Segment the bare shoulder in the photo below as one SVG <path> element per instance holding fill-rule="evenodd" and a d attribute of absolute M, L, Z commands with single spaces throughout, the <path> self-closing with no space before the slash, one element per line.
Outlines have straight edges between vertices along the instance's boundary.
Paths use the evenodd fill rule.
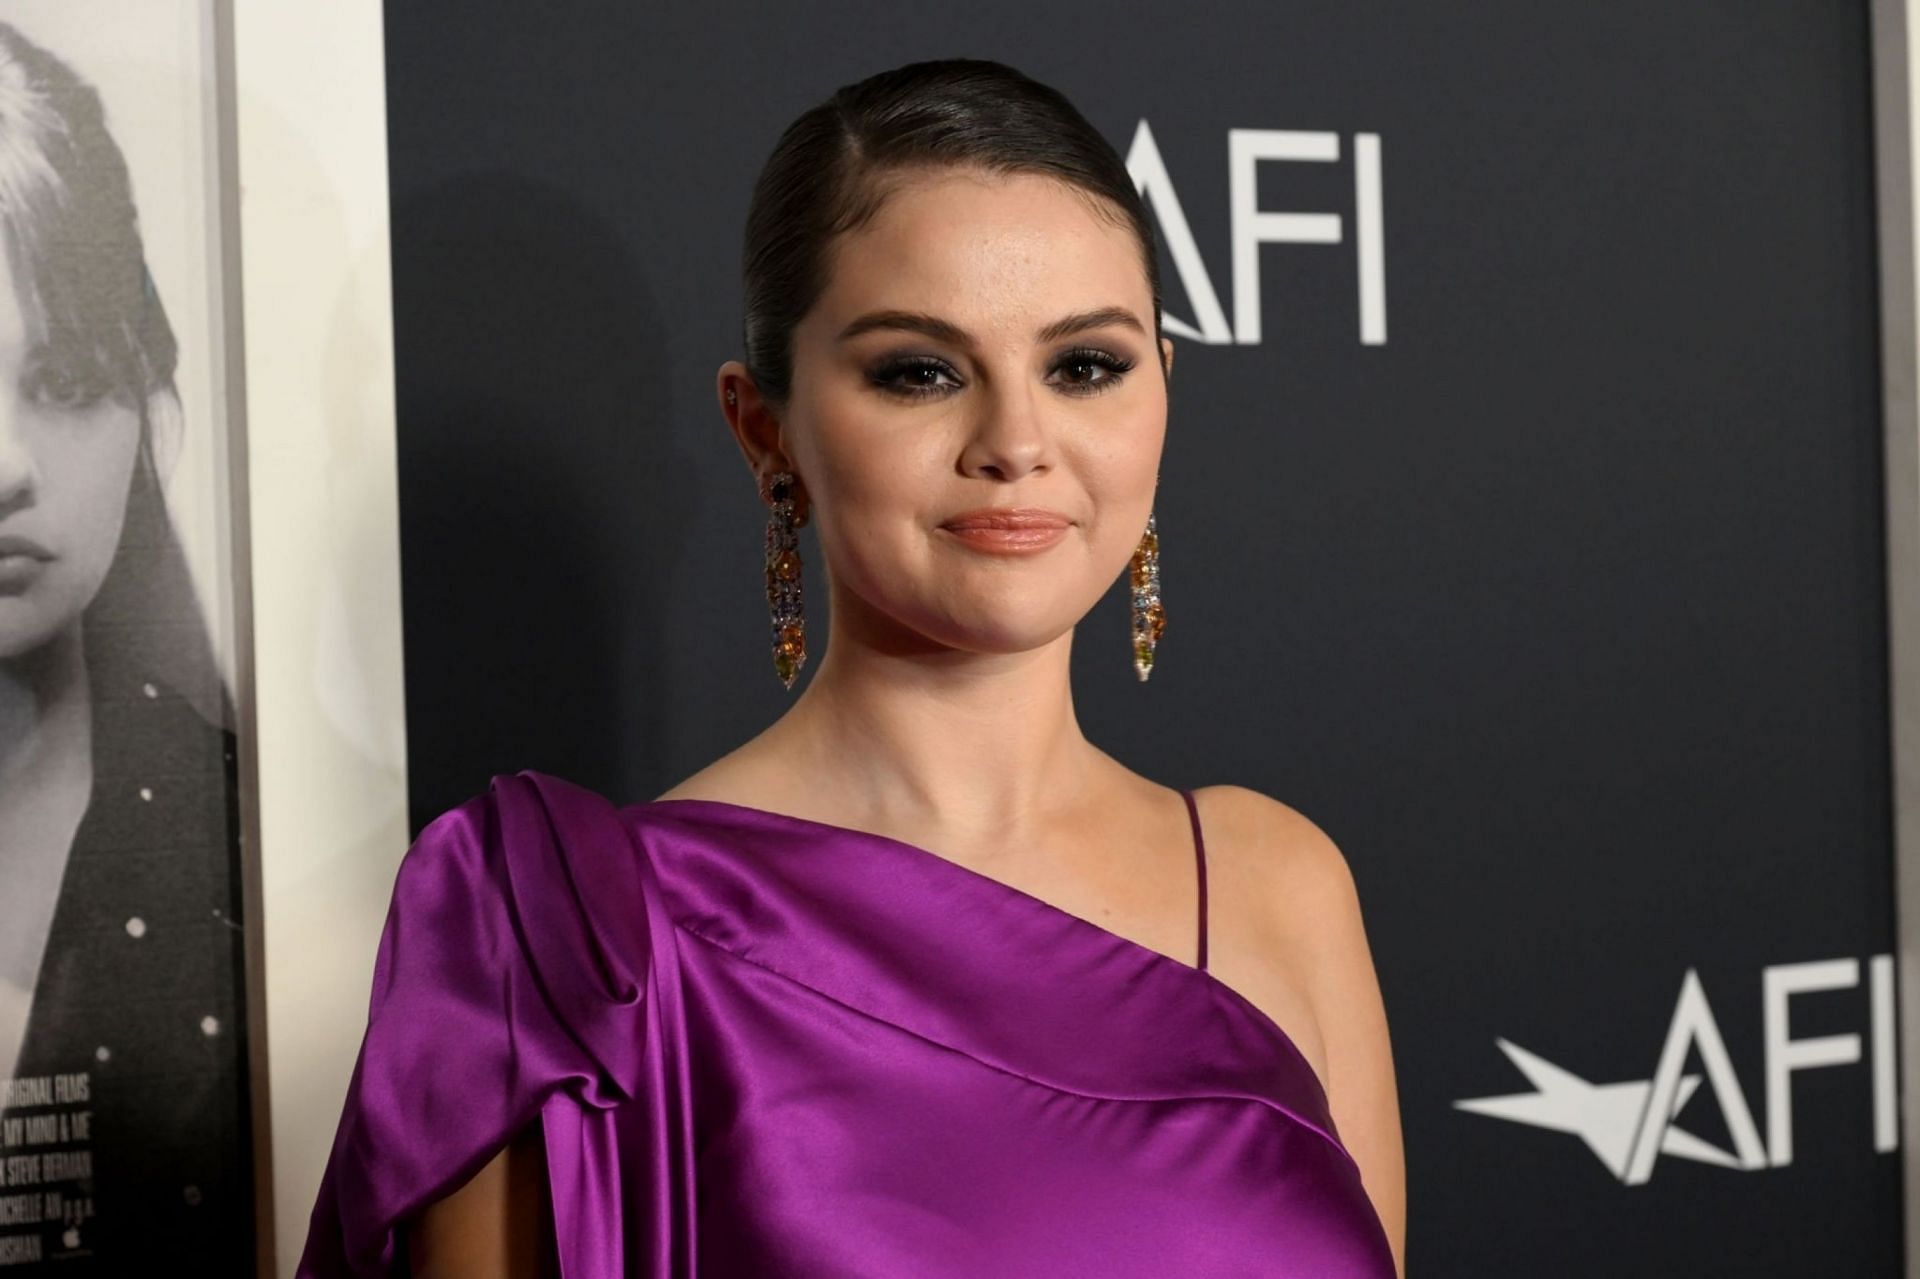
<path fill-rule="evenodd" d="M 1293 807 L 1248 787 L 1223 784 L 1194 792 L 1209 838 L 1216 828 L 1241 864 L 1238 874 L 1263 906 L 1283 953 L 1279 958 L 1306 997 L 1324 1061 L 1327 1100 L 1340 1140 L 1360 1168 L 1363 1183 L 1386 1230 L 1398 1266 L 1404 1274 L 1405 1174 L 1398 1093 L 1387 1019 L 1355 878 L 1347 856 L 1324 829 Z"/>
<path fill-rule="evenodd" d="M 1234 864 L 1223 869 L 1236 877 L 1238 890 L 1257 901 L 1266 936 L 1285 953 L 1277 957 L 1312 1001 L 1315 1020 L 1320 1030 L 1337 1032 L 1352 1013 L 1357 995 L 1377 1003 L 1378 993 L 1358 888 L 1348 857 L 1325 830 L 1298 809 L 1254 789 L 1236 785 L 1218 785 L 1195 790 L 1210 849 L 1218 841 Z M 1329 1056 L 1337 1047 L 1329 1034 Z M 1330 1072 L 1339 1065 L 1329 1059 Z"/>
<path fill-rule="evenodd" d="M 1204 828 L 1210 838 L 1217 832 L 1225 846 L 1244 851 L 1247 875 L 1259 877 L 1276 895 L 1275 902 L 1304 907 L 1303 918 L 1289 919 L 1290 933 L 1321 916 L 1320 908 L 1335 906 L 1358 895 L 1347 857 L 1323 828 L 1297 809 L 1258 790 L 1235 784 L 1219 784 L 1195 789 L 1195 799 L 1201 810 Z"/>
<path fill-rule="evenodd" d="M 654 799 L 661 800 L 694 799 L 739 803 L 782 809 L 791 802 L 791 792 L 796 789 L 792 779 L 791 755 L 783 757 L 769 745 L 766 732 L 734 748 L 686 776 Z"/>
<path fill-rule="evenodd" d="M 681 780 L 666 791 L 654 797 L 656 801 L 686 799 L 714 800 L 722 802 L 745 802 L 743 797 L 768 795 L 768 791 L 755 774 L 730 757 L 710 764 Z M 756 802 L 764 804 L 770 802 L 763 798 Z"/>

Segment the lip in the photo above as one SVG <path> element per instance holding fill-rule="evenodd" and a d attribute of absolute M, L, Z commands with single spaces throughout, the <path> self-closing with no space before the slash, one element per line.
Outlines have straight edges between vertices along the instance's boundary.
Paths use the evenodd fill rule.
<path fill-rule="evenodd" d="M 16 596 L 24 593 L 48 571 L 47 562 L 25 553 L 0 554 L 0 597 Z"/>
<path fill-rule="evenodd" d="M 1055 530 L 1067 528 L 1072 522 L 1061 513 L 1044 508 L 1022 507 L 1018 508 L 980 508 L 962 513 L 944 522 L 941 526 L 955 532 L 970 530 Z"/>
<path fill-rule="evenodd" d="M 1045 508 L 982 508 L 962 513 L 940 526 L 957 540 L 973 550 L 1000 555 L 1019 555 L 1043 550 L 1063 540 L 1072 523 L 1064 515 Z"/>
<path fill-rule="evenodd" d="M 28 538 L 12 535 L 2 535 L 0 539 L 0 557 L 20 555 L 43 561 L 51 561 L 54 557 L 53 553 L 42 545 Z"/>

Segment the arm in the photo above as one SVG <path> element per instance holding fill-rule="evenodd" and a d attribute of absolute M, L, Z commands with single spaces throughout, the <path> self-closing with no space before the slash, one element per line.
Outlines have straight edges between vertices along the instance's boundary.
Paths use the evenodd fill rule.
<path fill-rule="evenodd" d="M 559 779 L 525 770 L 491 778 L 488 791 L 435 817 L 402 858 L 376 957 L 368 1023 L 310 1218 L 297 1279 L 383 1279 L 406 1270 L 411 1233 L 429 1274 L 468 1273 L 461 1249 L 490 1239 L 506 1250 L 524 1235 L 516 1186 L 542 1180 L 538 1155 L 549 1103 L 585 1102 L 596 1116 L 631 1096 L 628 1085 L 645 1050 L 651 951 L 649 899 L 630 843 L 609 800 Z M 606 1229 L 583 1239 L 573 1229 L 589 1198 L 573 1193 L 539 1215 L 561 1214 L 585 1267 L 618 1274 L 619 1204 L 600 1206 Z M 593 912 L 621 919 L 618 932 Z"/>
<path fill-rule="evenodd" d="M 1310 922 L 1314 958 L 1306 985 L 1325 1047 L 1330 1107 L 1341 1138 L 1361 1169 L 1363 1182 L 1386 1231 L 1400 1275 L 1405 1275 L 1406 1202 L 1404 1156 L 1396 1081 L 1383 1002 L 1365 930 L 1356 885 L 1345 857 L 1325 833 L 1295 812 L 1297 849 L 1289 875 L 1297 918 Z"/>
<path fill-rule="evenodd" d="M 523 1130 L 467 1183 L 424 1210 L 406 1236 L 410 1271 L 418 1279 L 539 1279 L 559 1273 L 553 1254 L 552 1221 L 544 1146 L 538 1122 Z"/>

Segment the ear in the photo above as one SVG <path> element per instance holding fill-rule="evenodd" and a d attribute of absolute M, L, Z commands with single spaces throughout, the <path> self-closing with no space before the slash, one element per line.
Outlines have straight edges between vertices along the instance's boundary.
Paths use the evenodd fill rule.
<path fill-rule="evenodd" d="M 773 407 L 765 401 L 742 361 L 729 359 L 716 373 L 716 393 L 721 410 L 754 477 L 757 492 L 763 492 L 767 478 L 777 471 L 798 472 L 784 448 L 782 422 Z M 808 507 L 805 485 L 797 485 L 796 517 L 804 518 Z"/>
<path fill-rule="evenodd" d="M 1171 338 L 1163 336 L 1160 340 L 1164 373 L 1170 379 L 1173 364 L 1175 348 Z"/>

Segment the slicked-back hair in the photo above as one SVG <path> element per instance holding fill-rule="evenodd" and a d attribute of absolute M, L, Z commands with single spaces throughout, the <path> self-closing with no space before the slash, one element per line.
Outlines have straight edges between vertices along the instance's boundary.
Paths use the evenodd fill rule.
<path fill-rule="evenodd" d="M 1144 204 L 1118 152 L 1061 93 L 1002 63 L 974 58 L 914 62 L 845 86 L 797 118 L 782 134 L 754 187 L 746 223 L 743 263 L 743 360 L 764 401 L 781 410 L 792 395 L 792 333 L 826 289 L 836 238 L 867 223 L 902 180 L 940 168 L 974 168 L 997 174 L 1031 173 L 1053 177 L 1085 194 L 1095 213 L 1134 233 L 1151 294 L 1153 331 L 1159 339 L 1162 297 L 1154 232 Z"/>

